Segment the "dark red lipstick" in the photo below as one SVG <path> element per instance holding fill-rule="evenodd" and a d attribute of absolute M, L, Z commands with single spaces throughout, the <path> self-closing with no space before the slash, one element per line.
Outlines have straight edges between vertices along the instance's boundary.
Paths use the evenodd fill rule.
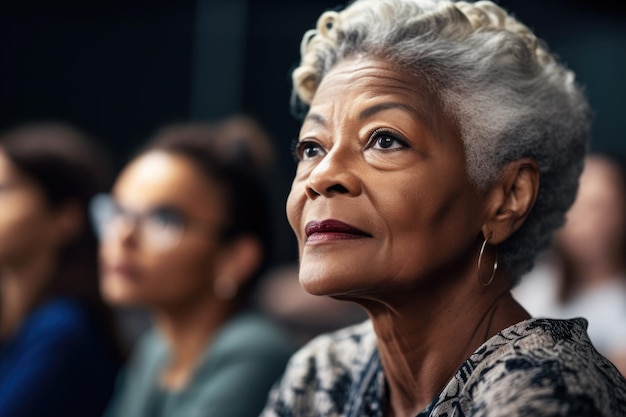
<path fill-rule="evenodd" d="M 312 221 L 306 224 L 305 231 L 307 238 L 307 242 L 316 241 L 339 240 L 354 239 L 366 237 L 371 237 L 371 235 L 359 229 L 340 221 L 330 219 L 332 220 L 316 221 Z"/>

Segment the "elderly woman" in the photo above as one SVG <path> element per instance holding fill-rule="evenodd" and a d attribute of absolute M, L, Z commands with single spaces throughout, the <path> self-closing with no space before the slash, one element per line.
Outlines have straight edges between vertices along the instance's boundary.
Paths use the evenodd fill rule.
<path fill-rule="evenodd" d="M 324 12 L 315 29 L 303 36 L 301 65 L 293 71 L 295 106 L 306 111 L 296 149 L 298 168 L 287 203 L 287 215 L 299 241 L 301 285 L 310 293 L 359 303 L 368 313 L 369 321 L 313 340 L 292 358 L 283 378 L 270 395 L 263 416 L 626 416 L 626 382 L 608 360 L 598 354 L 587 337 L 585 319 L 564 320 L 534 319 L 512 298 L 509 290 L 547 244 L 573 200 L 589 134 L 590 109 L 571 72 L 559 63 L 530 30 L 492 2 L 475 3 L 425 0 L 359 0 L 340 12 Z"/>

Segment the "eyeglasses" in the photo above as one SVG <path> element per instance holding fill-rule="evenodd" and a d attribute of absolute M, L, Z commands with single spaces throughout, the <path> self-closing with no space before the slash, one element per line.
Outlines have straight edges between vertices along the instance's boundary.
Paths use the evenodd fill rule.
<path fill-rule="evenodd" d="M 159 206 L 143 212 L 135 211 L 122 207 L 109 194 L 99 194 L 92 199 L 90 205 L 90 215 L 96 234 L 101 242 L 107 242 L 120 237 L 123 231 L 134 230 L 140 243 L 149 249 L 156 250 L 167 250 L 173 248 L 179 244 L 191 219 L 187 218 L 180 210 L 170 206 Z M 205 222 L 201 224 L 199 220 L 194 223 L 199 223 L 203 226 L 208 226 Z"/>

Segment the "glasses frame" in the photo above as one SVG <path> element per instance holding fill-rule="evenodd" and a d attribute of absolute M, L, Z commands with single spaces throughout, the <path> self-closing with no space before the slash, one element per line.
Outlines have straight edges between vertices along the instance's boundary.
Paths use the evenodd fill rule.
<path fill-rule="evenodd" d="M 164 251 L 172 249 L 178 246 L 186 233 L 192 228 L 209 231 L 214 235 L 216 231 L 215 222 L 190 217 L 176 207 L 164 205 L 145 210 L 135 210 L 124 207 L 115 201 L 113 195 L 102 193 L 93 197 L 90 202 L 89 209 L 90 220 L 96 235 L 102 244 L 115 239 L 120 239 L 123 233 L 135 233 L 141 245 L 151 250 Z M 179 217 L 178 224 L 171 224 L 166 221 L 156 219 L 159 210 L 170 210 Z"/>

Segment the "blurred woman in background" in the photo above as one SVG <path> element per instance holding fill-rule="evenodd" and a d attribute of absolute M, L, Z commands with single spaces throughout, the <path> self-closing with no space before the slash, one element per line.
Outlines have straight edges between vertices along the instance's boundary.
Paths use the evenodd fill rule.
<path fill-rule="evenodd" d="M 522 278 L 520 285 L 514 289 L 514 295 L 533 316 L 562 318 L 583 317 L 589 321 L 589 335 L 596 348 L 613 362 L 626 375 L 626 176 L 620 161 L 606 154 L 592 153 L 586 157 L 576 200 L 568 212 L 566 225 L 556 233 L 552 245 L 533 270 Z"/>
<path fill-rule="evenodd" d="M 187 124 L 163 129 L 122 171 L 114 185 L 112 195 L 94 199 L 92 212 L 101 236 L 102 278 L 101 289 L 107 301 L 117 306 L 142 306 L 150 312 L 155 327 L 141 338 L 120 383 L 119 389 L 107 413 L 110 417 L 125 416 L 257 416 L 261 410 L 270 387 L 282 372 L 292 349 L 291 342 L 279 327 L 250 308 L 253 290 L 268 258 L 270 227 L 265 179 L 252 145 L 255 141 L 236 129 L 228 130 L 204 124 Z"/>
<path fill-rule="evenodd" d="M 53 416 L 100 416 L 110 397 L 121 357 L 114 334 L 111 317 L 98 295 L 97 241 L 88 221 L 88 204 L 92 197 L 108 187 L 110 171 L 102 152 L 93 141 L 74 128 L 64 124 L 32 124 L 13 129 L 0 135 L 0 279 L 0 415 L 4 417 Z"/>

